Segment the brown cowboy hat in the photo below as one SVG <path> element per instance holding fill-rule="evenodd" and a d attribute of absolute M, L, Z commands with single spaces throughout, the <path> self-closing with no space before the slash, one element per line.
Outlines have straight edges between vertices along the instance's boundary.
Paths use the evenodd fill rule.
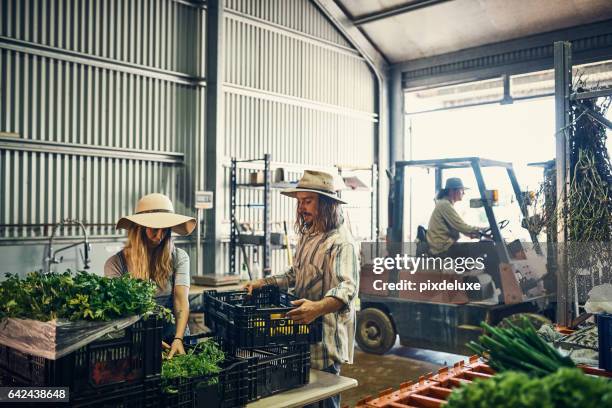
<path fill-rule="evenodd" d="M 144 227 L 150 228 L 161 229 L 171 228 L 172 231 L 180 235 L 189 235 L 196 228 L 196 221 L 194 218 L 174 213 L 174 208 L 172 202 L 166 195 L 155 193 L 142 197 L 137 203 L 133 215 L 123 217 L 116 223 L 116 229 L 128 229 L 134 224 Z"/>
<path fill-rule="evenodd" d="M 336 187 L 336 184 L 332 175 L 324 172 L 311 170 L 306 170 L 295 188 L 291 188 L 281 191 L 281 194 L 295 198 L 298 192 L 314 192 L 329 197 L 342 204 L 348 204 L 339 198 L 337 191 L 341 189 Z"/>

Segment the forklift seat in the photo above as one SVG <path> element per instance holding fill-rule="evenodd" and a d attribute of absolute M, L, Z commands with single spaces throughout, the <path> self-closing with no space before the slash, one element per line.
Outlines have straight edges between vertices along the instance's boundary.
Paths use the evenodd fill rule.
<path fill-rule="evenodd" d="M 417 233 L 416 238 L 417 238 L 416 249 L 416 256 L 422 256 L 420 255 L 429 256 L 429 249 L 428 244 L 426 240 L 426 236 L 427 230 L 424 226 L 420 225 L 417 229 Z"/>
<path fill-rule="evenodd" d="M 426 236 L 427 230 L 424 226 L 420 225 L 417 228 L 417 234 L 416 236 L 418 241 L 422 242 L 426 242 Z"/>

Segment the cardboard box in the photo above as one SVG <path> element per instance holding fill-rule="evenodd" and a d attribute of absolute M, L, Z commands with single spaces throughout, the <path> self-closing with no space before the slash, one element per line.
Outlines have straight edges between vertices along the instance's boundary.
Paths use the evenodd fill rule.
<path fill-rule="evenodd" d="M 265 173 L 262 171 L 259 171 L 255 172 L 251 172 L 250 175 L 249 180 L 249 184 L 256 185 L 263 185 L 265 182 Z"/>

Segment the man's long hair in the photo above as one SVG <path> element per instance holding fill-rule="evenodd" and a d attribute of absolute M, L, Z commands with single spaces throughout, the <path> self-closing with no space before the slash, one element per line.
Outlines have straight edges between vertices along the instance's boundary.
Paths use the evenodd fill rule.
<path fill-rule="evenodd" d="M 341 225 L 342 221 L 341 208 L 339 202 L 327 196 L 319 194 L 318 209 L 318 214 L 315 216 L 312 224 L 307 224 L 299 213 L 296 205 L 296 221 L 294 225 L 295 232 L 300 235 L 306 235 L 316 233 L 325 233 L 337 228 Z"/>
<path fill-rule="evenodd" d="M 145 280 L 153 280 L 157 285 L 160 290 L 165 290 L 168 285 L 169 278 L 172 272 L 172 257 L 173 245 L 171 237 L 171 231 L 169 228 L 164 231 L 164 237 L 158 246 L 154 248 L 149 247 L 145 228 L 135 225 L 128 229 L 128 240 L 124 251 L 130 275 L 135 278 Z"/>
<path fill-rule="evenodd" d="M 439 190 L 436 196 L 436 199 L 439 200 L 445 198 L 449 198 L 452 192 L 460 189 L 450 189 L 444 188 L 440 190 Z"/>
<path fill-rule="evenodd" d="M 441 200 L 439 199 L 448 198 L 450 193 L 450 189 L 446 189 L 444 188 L 440 190 L 439 190 L 436 196 L 436 199 Z"/>

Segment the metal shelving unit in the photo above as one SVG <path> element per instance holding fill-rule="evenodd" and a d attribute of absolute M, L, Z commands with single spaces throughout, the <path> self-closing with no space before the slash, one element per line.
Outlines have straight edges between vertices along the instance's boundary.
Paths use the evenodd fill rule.
<path fill-rule="evenodd" d="M 271 195 L 271 171 L 270 167 L 271 159 L 271 154 L 265 154 L 263 158 L 257 159 L 238 160 L 235 158 L 231 158 L 230 177 L 230 238 L 229 261 L 229 275 L 237 275 L 236 260 L 236 251 L 239 246 L 252 245 L 263 247 L 263 272 L 264 276 L 268 276 L 271 272 L 271 213 L 270 209 Z M 258 208 L 263 210 L 263 234 L 257 242 L 240 242 L 240 233 L 238 229 L 239 224 L 236 215 L 236 207 Z M 264 162 L 264 181 L 263 185 L 244 183 L 238 183 L 238 163 L 244 163 L 247 162 Z M 260 189 L 263 193 L 263 202 L 255 203 L 237 203 L 238 188 L 247 188 Z"/>

